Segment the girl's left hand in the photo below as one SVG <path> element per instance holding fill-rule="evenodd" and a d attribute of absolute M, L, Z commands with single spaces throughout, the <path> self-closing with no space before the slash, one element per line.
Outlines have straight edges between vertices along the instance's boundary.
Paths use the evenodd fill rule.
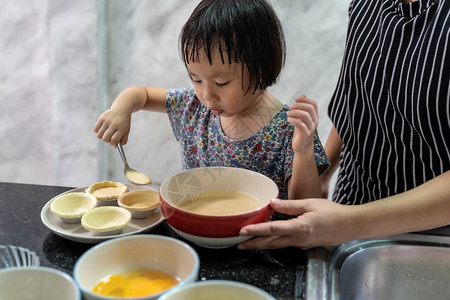
<path fill-rule="evenodd" d="M 319 120 L 317 102 L 303 95 L 296 99 L 295 100 L 296 103 L 292 105 L 287 113 L 289 123 L 290 123 L 295 127 L 294 134 L 292 142 L 292 146 L 295 152 L 304 153 L 311 151 L 311 148 L 313 151 L 314 143 L 314 137 L 318 124 Z"/>

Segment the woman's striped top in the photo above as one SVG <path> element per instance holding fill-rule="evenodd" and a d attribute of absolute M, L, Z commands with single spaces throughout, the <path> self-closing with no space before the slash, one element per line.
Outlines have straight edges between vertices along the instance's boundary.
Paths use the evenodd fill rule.
<path fill-rule="evenodd" d="M 340 169 L 333 198 L 334 201 L 345 204 L 359 204 L 379 199 L 411 189 L 437 176 L 450 169 L 450 0 L 421 0 L 404 5 L 401 0 L 354 0 L 349 7 L 349 24 L 344 59 L 338 84 L 329 107 L 329 114 L 344 144 L 341 154 Z"/>

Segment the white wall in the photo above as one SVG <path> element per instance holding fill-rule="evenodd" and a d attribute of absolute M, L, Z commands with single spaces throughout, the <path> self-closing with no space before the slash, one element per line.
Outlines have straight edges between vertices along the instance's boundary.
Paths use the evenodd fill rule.
<path fill-rule="evenodd" d="M 177 45 L 179 31 L 198 1 L 190 0 L 97 0 L 66 1 L 62 0 L 0 0 L 0 112 L 0 181 L 72 186 L 85 186 L 95 181 L 107 179 L 125 181 L 122 171 L 122 163 L 116 150 L 97 139 L 92 128 L 99 114 L 108 107 L 120 91 L 130 85 L 146 85 L 164 87 L 181 87 L 189 84 L 184 65 L 180 60 Z M 288 48 L 286 65 L 276 86 L 271 89 L 272 93 L 284 103 L 291 103 L 296 96 L 304 94 L 317 100 L 320 108 L 319 134 L 324 143 L 331 125 L 326 112 L 339 72 L 346 31 L 348 0 L 272 0 L 284 26 Z M 179 150 L 166 116 L 162 114 L 139 112 L 133 118 L 131 135 L 125 150 L 131 166 L 150 175 L 156 183 L 180 169 Z"/>

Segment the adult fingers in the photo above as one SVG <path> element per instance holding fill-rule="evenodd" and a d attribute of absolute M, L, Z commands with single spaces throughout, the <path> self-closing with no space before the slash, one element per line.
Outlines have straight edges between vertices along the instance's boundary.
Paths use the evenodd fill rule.
<path fill-rule="evenodd" d="M 297 218 L 292 218 L 294 219 L 272 221 L 244 226 L 240 231 L 239 234 L 243 236 L 284 236 L 294 234 L 304 230 L 303 226 Z"/>
<path fill-rule="evenodd" d="M 238 249 L 242 250 L 247 249 L 277 249 L 284 248 L 292 246 L 299 246 L 297 242 L 288 236 L 271 236 L 269 237 L 257 237 L 246 241 L 238 245 Z"/>
<path fill-rule="evenodd" d="M 308 226 L 300 224 L 300 220 L 296 219 L 290 219 L 292 220 L 279 221 L 281 225 L 275 229 L 273 227 L 267 235 L 254 235 L 256 237 L 239 244 L 239 249 L 269 249 L 282 248 L 291 246 L 295 246 L 303 249 L 307 249 L 312 245 L 309 240 L 310 234 Z M 272 226 L 276 224 L 269 224 Z M 268 223 L 274 223 L 273 221 Z"/>
<path fill-rule="evenodd" d="M 270 205 L 275 209 L 274 210 L 281 213 L 293 216 L 297 216 L 302 214 L 307 211 L 306 206 L 309 202 L 309 200 L 307 199 L 291 200 L 281 200 L 277 198 L 271 199 Z"/>

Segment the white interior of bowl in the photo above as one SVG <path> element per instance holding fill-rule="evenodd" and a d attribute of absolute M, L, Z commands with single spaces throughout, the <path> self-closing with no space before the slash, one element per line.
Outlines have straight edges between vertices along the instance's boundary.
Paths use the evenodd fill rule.
<path fill-rule="evenodd" d="M 217 300 L 242 299 L 261 300 L 275 300 L 275 298 L 271 295 L 259 288 L 251 285 L 235 281 L 221 280 L 206 280 L 208 281 L 203 281 L 192 283 L 188 285 L 178 287 L 161 296 L 158 300 L 208 300 L 212 299 Z"/>
<path fill-rule="evenodd" d="M 131 236 L 110 240 L 102 243 L 90 249 L 80 257 L 75 266 L 74 271 L 74 278 L 79 285 L 86 299 L 112 299 L 109 297 L 102 297 L 91 292 L 92 288 L 104 278 L 110 275 L 132 270 L 137 269 L 144 269 L 157 270 L 169 273 L 178 278 L 182 284 L 192 282 L 197 279 L 199 267 L 199 259 L 197 253 L 188 245 L 178 240 L 168 237 L 152 235 L 141 235 L 137 236 Z M 141 299 L 155 299 L 160 294 L 156 294 L 148 297 L 138 298 Z"/>
<path fill-rule="evenodd" d="M 178 173 L 166 179 L 162 184 L 160 188 L 160 192 L 164 199 L 176 206 L 180 203 L 197 195 L 201 194 L 202 191 L 211 190 L 234 190 L 246 193 L 260 201 L 263 206 L 270 203 L 270 199 L 278 196 L 278 187 L 271 179 L 259 173 L 239 168 L 225 167 L 210 167 L 208 168 L 202 168 L 192 169 Z"/>
<path fill-rule="evenodd" d="M 81 294 L 73 279 L 67 274 L 58 270 L 45 267 L 29 267 L 25 268 L 12 268 L 0 270 L 0 299 L 17 300 L 76 300 L 81 300 Z"/>

